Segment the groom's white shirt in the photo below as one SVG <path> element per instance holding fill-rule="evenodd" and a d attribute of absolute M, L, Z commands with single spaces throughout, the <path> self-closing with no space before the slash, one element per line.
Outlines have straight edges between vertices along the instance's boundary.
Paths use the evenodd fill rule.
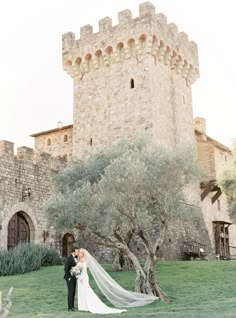
<path fill-rule="evenodd" d="M 76 264 L 78 260 L 77 259 L 75 256 L 75 255 L 72 254 L 73 257 L 75 261 Z"/>

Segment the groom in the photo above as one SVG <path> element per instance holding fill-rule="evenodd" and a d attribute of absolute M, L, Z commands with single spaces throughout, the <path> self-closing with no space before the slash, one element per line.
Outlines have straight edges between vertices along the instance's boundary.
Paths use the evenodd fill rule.
<path fill-rule="evenodd" d="M 64 278 L 66 280 L 68 291 L 68 311 L 73 311 L 75 310 L 74 303 L 75 294 L 76 286 L 76 279 L 73 275 L 72 277 L 70 273 L 71 268 L 75 266 L 76 264 L 76 258 L 79 254 L 79 249 L 78 247 L 74 247 L 72 250 L 71 254 L 68 257 L 66 261 L 64 269 L 65 273 Z"/>

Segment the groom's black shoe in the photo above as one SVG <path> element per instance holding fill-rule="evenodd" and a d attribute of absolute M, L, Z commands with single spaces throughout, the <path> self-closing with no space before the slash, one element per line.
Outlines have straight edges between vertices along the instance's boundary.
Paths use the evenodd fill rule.
<path fill-rule="evenodd" d="M 75 309 L 73 308 L 68 308 L 68 311 L 75 311 Z"/>

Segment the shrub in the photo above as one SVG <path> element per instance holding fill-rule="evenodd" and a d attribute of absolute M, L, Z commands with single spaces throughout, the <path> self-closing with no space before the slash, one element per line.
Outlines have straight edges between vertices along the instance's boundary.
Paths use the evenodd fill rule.
<path fill-rule="evenodd" d="M 45 246 L 38 245 L 32 244 L 20 244 L 13 249 L 7 251 L 7 250 L 0 251 L 0 276 L 5 276 L 10 275 L 21 274 L 32 271 L 38 270 L 42 266 L 57 265 L 62 264 L 62 259 L 57 250 L 53 248 L 49 248 Z"/>
<path fill-rule="evenodd" d="M 56 249 L 54 248 L 50 248 L 43 246 L 36 246 L 40 249 L 41 257 L 41 266 L 48 266 L 59 265 L 63 264 L 63 259 Z"/>

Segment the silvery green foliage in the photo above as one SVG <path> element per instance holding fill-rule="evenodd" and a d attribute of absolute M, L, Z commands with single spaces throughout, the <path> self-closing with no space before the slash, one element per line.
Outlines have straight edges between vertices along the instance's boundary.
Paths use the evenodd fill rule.
<path fill-rule="evenodd" d="M 17 245 L 14 249 L 6 250 L 0 250 L 0 276 L 6 276 L 11 275 L 22 274 L 40 269 L 41 266 L 45 266 L 58 265 L 62 264 L 62 259 L 57 250 L 53 248 L 50 248 L 46 246 L 33 244 L 21 244 Z"/>
<path fill-rule="evenodd" d="M 79 222 L 90 233 L 100 234 L 110 239 L 114 238 L 114 232 L 119 231 L 119 235 L 124 235 L 129 231 L 140 231 L 149 232 L 157 229 L 159 224 L 163 221 L 167 222 L 172 218 L 178 218 L 188 211 L 184 202 L 182 191 L 186 185 L 194 181 L 199 172 L 194 157 L 194 150 L 188 149 L 176 149 L 172 152 L 144 139 L 138 139 L 131 141 L 124 141 L 112 146 L 104 151 L 92 156 L 85 162 L 74 160 L 63 170 L 58 173 L 55 180 L 55 192 L 45 206 L 50 223 L 60 230 L 74 228 Z"/>

